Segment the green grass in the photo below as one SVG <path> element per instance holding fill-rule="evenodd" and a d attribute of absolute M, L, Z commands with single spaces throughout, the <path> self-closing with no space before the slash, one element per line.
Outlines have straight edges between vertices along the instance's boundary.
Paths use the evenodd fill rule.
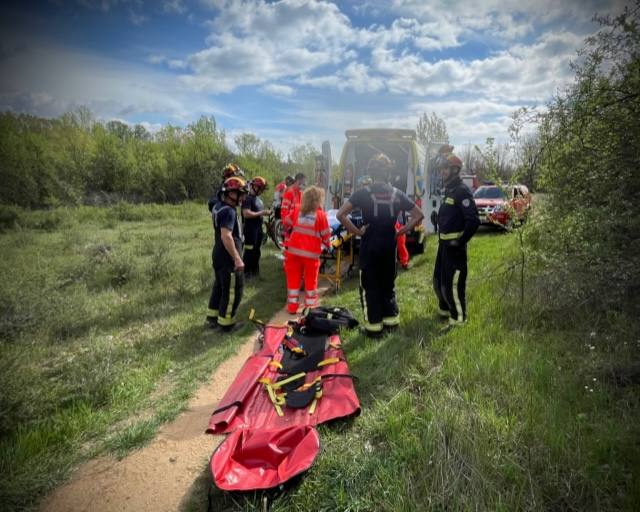
<path fill-rule="evenodd" d="M 378 341 L 365 339 L 358 331 L 345 334 L 346 350 L 352 372 L 359 377 L 356 386 L 362 405 L 362 414 L 353 420 L 320 427 L 322 451 L 311 469 L 296 486 L 283 493 L 267 493 L 273 511 L 554 510 L 637 510 L 640 503 L 640 399 L 637 386 L 619 387 L 606 382 L 607 368 L 639 359 L 640 349 L 637 321 L 624 323 L 624 318 L 609 318 L 606 324 L 597 316 L 565 316 L 562 323 L 553 323 L 541 315 L 534 291 L 529 289 L 523 315 L 519 305 L 519 277 L 511 265 L 518 252 L 517 236 L 481 232 L 470 245 L 470 274 L 468 282 L 469 323 L 443 335 L 430 282 L 436 248 L 431 244 L 425 255 L 415 259 L 413 269 L 400 275 L 396 284 L 403 323 L 397 332 Z M 263 493 L 244 495 L 218 495 L 219 510 L 262 510 Z M 352 282 L 333 302 L 360 312 L 357 290 Z M 202 489 L 195 494 L 188 510 L 206 510 Z"/>
<path fill-rule="evenodd" d="M 378 341 L 365 339 L 357 330 L 343 336 L 363 411 L 358 418 L 320 427 L 322 450 L 312 470 L 286 492 L 266 494 L 274 511 L 339 510 L 635 510 L 640 503 L 640 401 L 637 385 L 619 386 L 610 379 L 611 370 L 631 366 L 640 356 L 639 322 L 618 312 L 547 311 L 540 306 L 545 293 L 530 286 L 523 309 L 519 305 L 517 236 L 481 232 L 470 245 L 469 323 L 443 334 L 430 284 L 435 248 L 431 242 L 425 255 L 413 259 L 413 270 L 401 273 L 396 284 L 403 323 L 398 331 Z M 159 425 L 177 416 L 201 380 L 234 351 L 238 340 L 251 331 L 250 325 L 234 336 L 219 337 L 201 328 L 211 281 L 209 216 L 201 204 L 174 206 L 119 206 L 112 208 L 82 208 L 30 213 L 21 211 L 15 225 L 0 236 L 3 265 L 0 271 L 0 435 L 0 501 L 6 509 L 32 509 L 47 491 L 64 480 L 79 462 L 104 452 L 122 456 L 152 439 Z M 248 287 L 240 315 L 247 315 L 249 304 L 265 319 L 283 304 L 284 288 L 278 261 L 269 252 L 264 259 L 263 280 Z M 225 495 L 218 504 L 226 510 L 262 510 L 264 492 L 247 495 Z M 184 501 L 187 510 L 205 510 L 209 477 L 203 460 L 203 472 Z M 327 301 L 361 312 L 355 278 Z"/>
<path fill-rule="evenodd" d="M 182 410 L 198 384 L 235 351 L 238 342 L 253 331 L 249 324 L 233 335 L 223 335 L 202 328 L 212 279 L 210 218 L 203 204 L 123 206 L 107 208 L 60 209 L 49 212 L 21 212 L 15 227 L 0 235 L 0 253 L 3 263 L 0 273 L 0 410 L 0 502 L 5 510 L 33 508 L 46 492 L 69 476 L 72 469 L 85 459 L 107 452 L 122 456 L 152 439 L 159 425 L 172 419 Z M 247 286 L 239 317 L 247 317 L 249 307 L 255 307 L 259 318 L 267 318 L 283 305 L 284 281 L 263 279 Z M 272 251 L 263 256 L 264 275 L 275 274 L 279 264 Z"/>

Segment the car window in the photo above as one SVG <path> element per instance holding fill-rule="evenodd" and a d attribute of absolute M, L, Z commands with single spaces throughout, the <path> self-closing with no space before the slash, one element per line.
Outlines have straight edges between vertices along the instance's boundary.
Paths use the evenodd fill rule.
<path fill-rule="evenodd" d="M 505 199 L 505 195 L 503 191 L 498 187 L 479 187 L 474 194 L 474 198 L 479 199 Z"/>

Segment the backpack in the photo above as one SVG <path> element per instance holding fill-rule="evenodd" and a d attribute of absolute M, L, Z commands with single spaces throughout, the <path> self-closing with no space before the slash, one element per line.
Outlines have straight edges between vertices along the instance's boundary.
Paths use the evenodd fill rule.
<path fill-rule="evenodd" d="M 300 323 L 304 326 L 305 330 L 329 335 L 336 334 L 343 328 L 349 329 L 357 326 L 358 322 L 347 308 L 339 307 L 334 307 L 322 306 L 314 308 L 308 308 L 304 310 Z"/>

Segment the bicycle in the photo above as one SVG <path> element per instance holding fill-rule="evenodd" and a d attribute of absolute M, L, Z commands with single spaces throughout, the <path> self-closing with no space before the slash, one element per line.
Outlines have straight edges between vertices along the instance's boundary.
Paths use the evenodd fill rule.
<path fill-rule="evenodd" d="M 282 222 L 278 217 L 275 210 L 272 210 L 263 226 L 263 246 L 269 237 L 271 239 L 279 250 L 283 248 L 284 236 L 284 226 Z"/>

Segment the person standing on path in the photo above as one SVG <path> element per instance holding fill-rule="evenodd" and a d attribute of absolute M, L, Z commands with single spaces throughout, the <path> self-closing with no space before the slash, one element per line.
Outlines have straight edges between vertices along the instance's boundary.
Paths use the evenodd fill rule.
<path fill-rule="evenodd" d="M 461 180 L 460 173 L 463 163 L 461 159 L 452 153 L 446 155 L 442 169 L 442 175 L 445 192 L 437 216 L 437 226 L 439 242 L 433 277 L 433 287 L 439 303 L 438 313 L 442 319 L 448 319 L 450 327 L 462 323 L 466 320 L 467 244 L 477 230 L 480 224 L 479 216 L 472 192 Z"/>
<path fill-rule="evenodd" d="M 392 329 L 398 326 L 400 321 L 399 312 L 395 297 L 396 257 L 397 252 L 396 239 L 410 231 L 424 218 L 421 210 L 401 191 L 388 184 L 392 163 L 386 155 L 380 153 L 369 160 L 366 173 L 373 179 L 373 183 L 353 193 L 340 209 L 337 215 L 338 220 L 352 234 L 361 237 L 359 253 L 360 275 L 360 294 L 365 317 L 364 328 L 368 337 L 378 337 L 382 335 L 385 328 Z M 363 228 L 357 228 L 348 216 L 355 209 L 362 210 Z M 409 211 L 409 218 L 406 224 L 396 231 L 397 214 Z"/>
<path fill-rule="evenodd" d="M 299 306 L 300 285 L 303 280 L 305 294 L 304 307 L 313 307 L 317 305 L 318 297 L 317 287 L 321 253 L 323 246 L 329 249 L 331 232 L 326 214 L 322 208 L 324 201 L 324 190 L 318 187 L 312 186 L 304 191 L 301 204 L 285 220 L 285 226 L 290 229 L 290 236 L 286 251 L 285 270 L 287 285 L 287 309 L 290 314 L 295 314 Z"/>
<path fill-rule="evenodd" d="M 231 331 L 235 324 L 235 316 L 242 297 L 244 282 L 244 263 L 242 259 L 243 246 L 242 237 L 242 230 L 237 211 L 247 193 L 246 183 L 242 178 L 236 177 L 226 179 L 221 188 L 221 200 L 214 205 L 212 212 L 212 218 L 214 230 L 214 245 L 212 255 L 215 278 L 209 302 L 209 307 L 206 320 L 209 327 L 214 328 L 220 327 L 225 331 Z"/>
<path fill-rule="evenodd" d="M 267 180 L 262 177 L 258 176 L 249 181 L 249 192 L 242 204 L 242 216 L 244 220 L 244 254 L 243 259 L 245 266 L 244 274 L 246 279 L 259 276 L 259 263 L 261 255 L 261 248 L 263 239 L 262 218 L 270 214 L 270 210 L 265 210 L 263 203 L 259 196 L 268 188 Z"/>

